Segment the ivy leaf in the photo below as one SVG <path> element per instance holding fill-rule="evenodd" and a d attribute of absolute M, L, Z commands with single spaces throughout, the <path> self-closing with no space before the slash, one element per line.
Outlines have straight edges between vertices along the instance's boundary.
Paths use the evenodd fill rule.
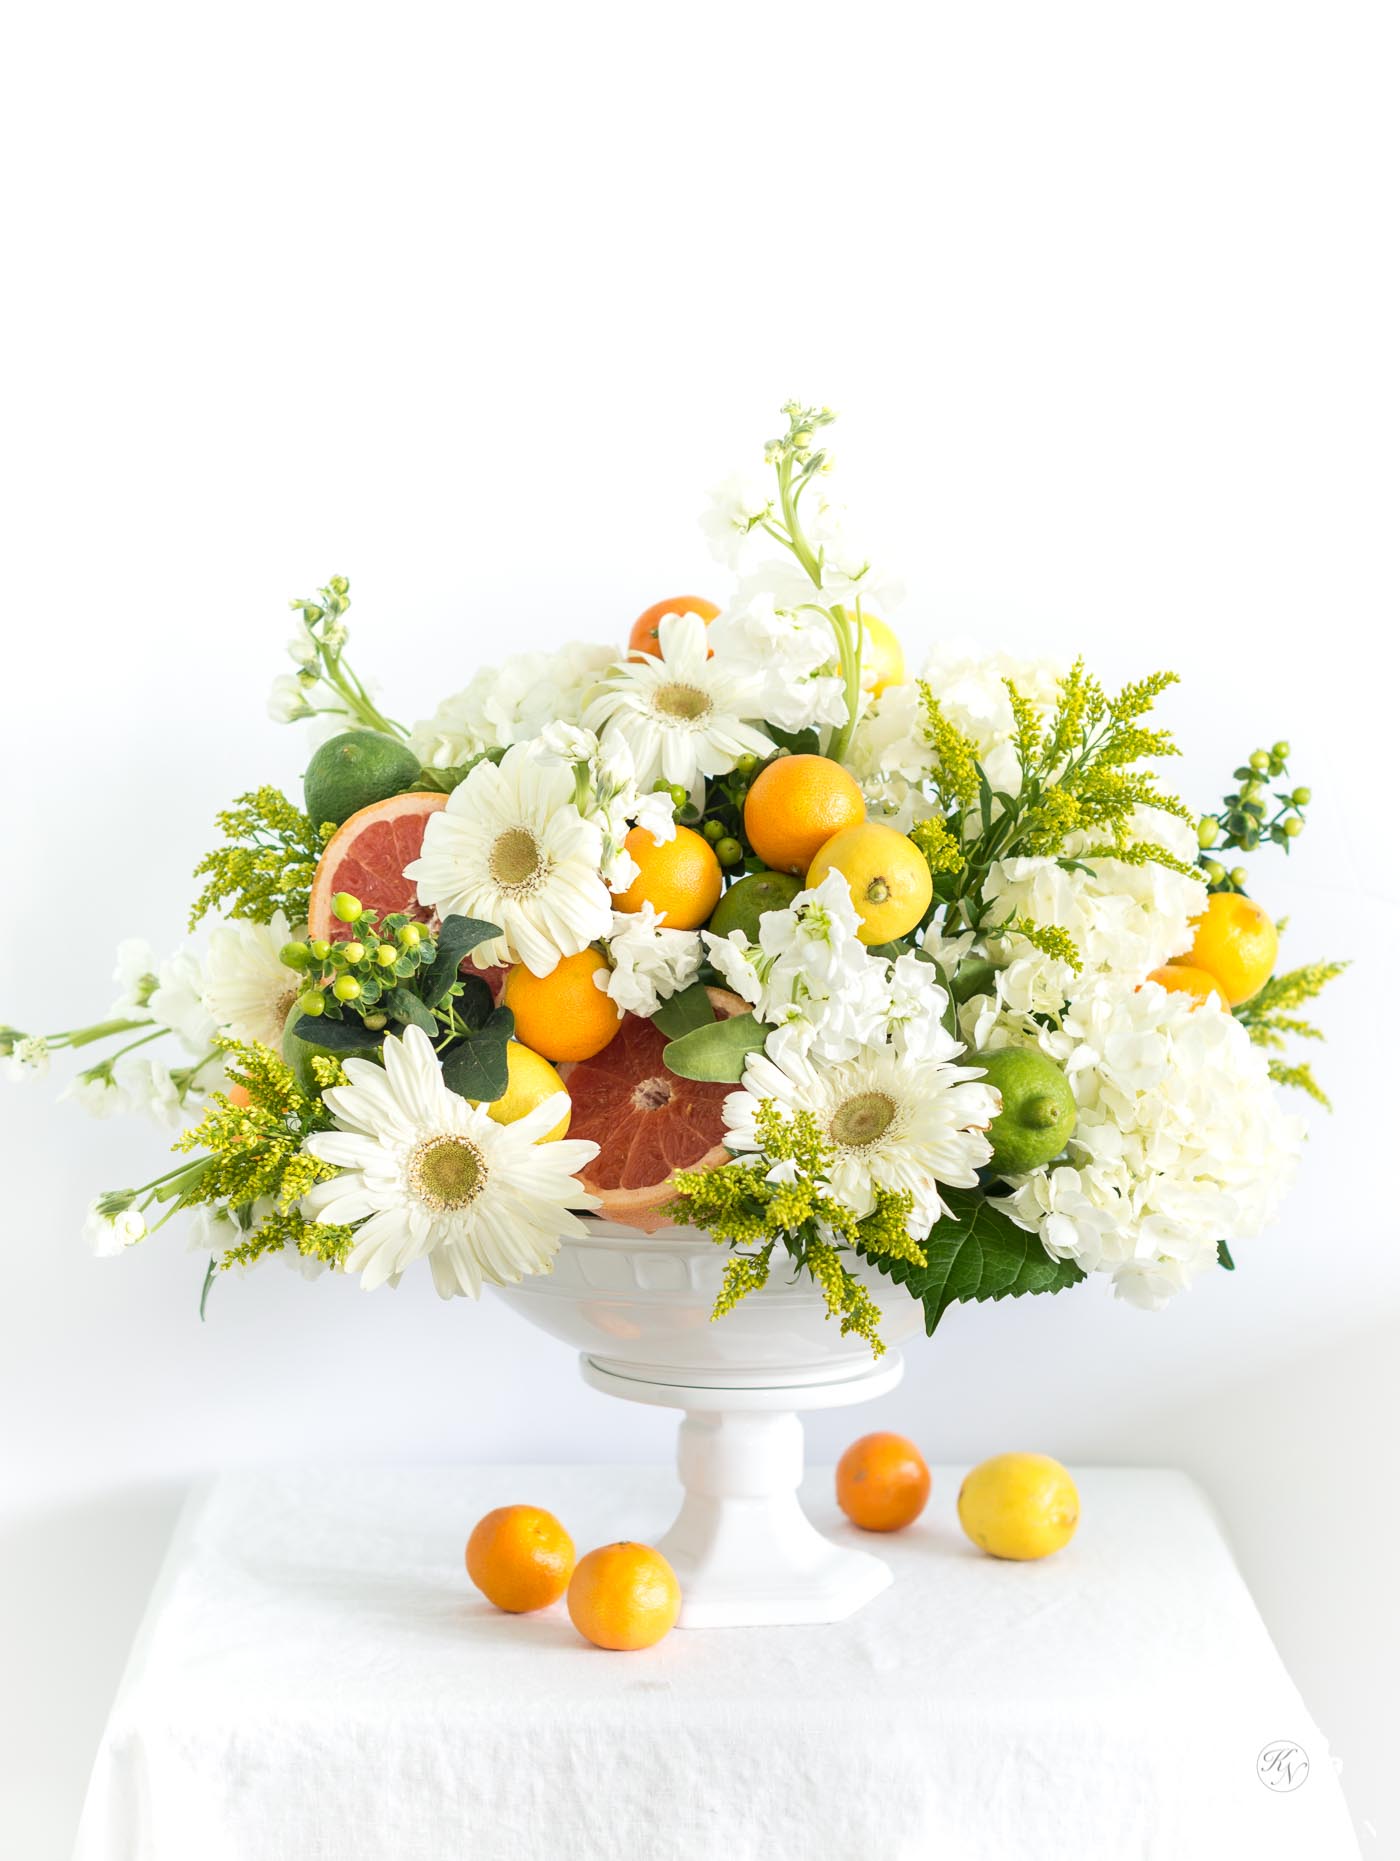
<path fill-rule="evenodd" d="M 498 1007 L 493 1010 L 480 1030 L 469 1039 L 458 1042 L 443 1055 L 442 1062 L 443 1079 L 449 1088 L 465 1098 L 488 1104 L 500 1098 L 506 1092 L 508 1081 L 507 1045 L 514 1032 L 514 1017 L 509 1009 Z"/>
<path fill-rule="evenodd" d="M 663 1063 L 677 1076 L 700 1081 L 737 1084 L 741 1080 L 748 1054 L 762 1048 L 769 1029 L 750 1014 L 737 1014 L 728 1019 L 700 1027 L 668 1043 L 663 1052 Z"/>
<path fill-rule="evenodd" d="M 439 1034 L 438 1024 L 430 1009 L 411 991 L 405 988 L 395 987 L 386 993 L 382 1001 L 381 1008 L 395 1020 L 416 1026 L 431 1037 L 436 1038 Z"/>
<path fill-rule="evenodd" d="M 1020 1228 L 992 1201 L 975 1191 L 946 1189 L 941 1193 L 949 1211 L 936 1225 L 924 1245 L 928 1265 L 921 1267 L 906 1261 L 873 1256 L 873 1265 L 924 1303 L 927 1334 L 931 1336 L 951 1303 L 1060 1291 L 1085 1279 L 1084 1271 L 1071 1261 L 1058 1261 L 1049 1256 L 1035 1233 Z"/>
<path fill-rule="evenodd" d="M 333 1053 L 373 1053 L 379 1051 L 384 1033 L 371 1031 L 356 1019 L 331 1020 L 324 1016 L 316 1017 L 302 1016 L 291 1029 L 295 1037 Z"/>
<path fill-rule="evenodd" d="M 444 920 L 437 934 L 436 954 L 430 967 L 424 972 L 421 987 L 422 999 L 429 1008 L 436 1007 L 445 997 L 459 970 L 462 959 L 482 942 L 502 936 L 500 928 L 486 921 L 451 914 Z"/>
<path fill-rule="evenodd" d="M 656 1026 L 671 1040 L 677 1040 L 693 1030 L 713 1024 L 716 1018 L 707 992 L 703 984 L 696 982 L 662 1002 L 652 1018 Z"/>

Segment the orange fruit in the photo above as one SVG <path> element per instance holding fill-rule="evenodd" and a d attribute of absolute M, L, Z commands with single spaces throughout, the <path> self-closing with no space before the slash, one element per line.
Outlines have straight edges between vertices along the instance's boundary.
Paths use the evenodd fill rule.
<path fill-rule="evenodd" d="M 852 1522 L 864 1530 L 885 1532 L 903 1529 L 920 1516 L 927 1502 L 931 1487 L 930 1471 L 919 1449 L 908 1439 L 892 1432 L 875 1432 L 859 1438 L 842 1454 L 836 1469 L 836 1496 L 841 1509 Z"/>
<path fill-rule="evenodd" d="M 657 602 L 643 612 L 632 626 L 628 641 L 628 652 L 639 652 L 655 657 L 660 657 L 658 630 L 661 619 L 668 614 L 698 614 L 708 624 L 718 616 L 721 610 L 717 605 L 701 597 L 690 595 L 682 595 Z"/>
<path fill-rule="evenodd" d="M 568 1584 L 567 1608 L 578 1632 L 599 1647 L 612 1650 L 638 1650 L 659 1643 L 675 1624 L 681 1605 L 681 1588 L 669 1563 L 657 1550 L 639 1543 L 624 1541 L 594 1549 L 580 1560 Z"/>
<path fill-rule="evenodd" d="M 594 979 L 600 972 L 605 979 L 609 969 L 603 957 L 591 947 L 575 955 L 561 959 L 549 976 L 535 977 L 524 964 L 513 965 L 507 973 L 501 1000 L 514 1013 L 516 1040 L 550 1062 L 579 1061 L 595 1056 L 614 1039 L 622 1023 L 622 1012 Z"/>
<path fill-rule="evenodd" d="M 667 1206 L 675 1195 L 670 1181 L 675 1170 L 718 1168 L 728 1161 L 723 1106 L 732 1085 L 688 1080 L 670 1072 L 662 1061 L 667 1038 L 652 1020 L 628 1013 L 615 1040 L 597 1055 L 561 1069 L 572 1104 L 571 1137 L 598 1142 L 598 1155 L 577 1173 L 584 1188 L 599 1198 L 598 1216 L 649 1233 L 670 1224 Z M 749 1012 L 748 1003 L 726 991 L 710 987 L 707 993 L 718 1018 Z"/>
<path fill-rule="evenodd" d="M 889 687 L 905 681 L 905 660 L 898 637 L 884 620 L 865 613 L 862 617 L 865 634 L 862 656 L 862 677 L 870 680 L 871 696 L 878 697 Z"/>
<path fill-rule="evenodd" d="M 626 849 L 641 870 L 628 889 L 614 898 L 614 909 L 623 912 L 639 912 L 647 902 L 658 912 L 664 912 L 666 929 L 696 930 L 706 923 L 719 900 L 722 889 L 722 871 L 712 845 L 699 834 L 678 825 L 673 840 L 657 842 L 645 827 L 632 827 L 625 840 Z"/>
<path fill-rule="evenodd" d="M 410 793 L 389 798 L 353 813 L 339 828 L 321 854 L 313 880 L 308 911 L 309 937 L 333 941 L 351 939 L 355 928 L 337 918 L 331 907 L 336 895 L 343 891 L 358 899 L 367 913 L 383 915 L 401 911 L 425 923 L 434 915 L 418 903 L 416 884 L 403 876 L 405 867 L 420 856 L 427 819 L 446 805 L 446 794 Z"/>
<path fill-rule="evenodd" d="M 498 1508 L 485 1515 L 471 1531 L 464 1557 L 469 1577 L 493 1605 L 508 1613 L 528 1613 L 548 1606 L 565 1594 L 575 1567 L 575 1551 L 571 1538 L 554 1515 L 539 1507 L 518 1504 Z"/>
<path fill-rule="evenodd" d="M 836 834 L 865 820 L 865 799 L 853 776 L 836 761 L 813 753 L 783 757 L 767 765 L 752 784 L 745 801 L 744 829 L 757 856 L 772 870 L 804 874 L 822 846 Z"/>
<path fill-rule="evenodd" d="M 1230 1005 L 1226 999 L 1221 985 L 1214 977 L 1204 970 L 1185 963 L 1172 963 L 1149 972 L 1147 980 L 1157 983 L 1170 992 L 1189 992 L 1202 1000 L 1214 996 L 1222 1008 L 1229 1012 Z"/>
<path fill-rule="evenodd" d="M 1181 954 L 1180 962 L 1203 970 L 1215 978 L 1231 1008 L 1253 997 L 1273 973 L 1278 951 L 1278 934 L 1270 916 L 1251 899 L 1239 893 L 1217 892 L 1210 897 L 1205 911 L 1194 922 L 1194 938 L 1190 951 Z"/>

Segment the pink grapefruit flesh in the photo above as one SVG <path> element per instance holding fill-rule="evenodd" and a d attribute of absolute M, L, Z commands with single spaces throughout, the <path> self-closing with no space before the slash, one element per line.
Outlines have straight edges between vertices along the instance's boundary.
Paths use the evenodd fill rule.
<path fill-rule="evenodd" d="M 334 917 L 332 900 L 342 891 L 353 895 L 368 910 L 382 916 L 402 911 L 423 922 L 432 921 L 433 913 L 418 904 L 416 885 L 404 877 L 404 868 L 420 855 L 427 819 L 446 805 L 447 796 L 440 793 L 412 793 L 393 797 L 356 812 L 341 825 L 321 855 L 313 882 L 308 915 L 310 936 L 331 941 L 349 939 L 354 928 Z"/>
<path fill-rule="evenodd" d="M 661 1058 L 668 1039 L 652 1021 L 628 1013 L 614 1039 L 594 1058 L 559 1066 L 572 1102 L 571 1136 L 598 1142 L 599 1155 L 578 1174 L 584 1186 L 599 1198 L 599 1217 L 649 1233 L 672 1224 L 664 1209 L 673 1198 L 672 1178 L 675 1171 L 716 1167 L 725 1163 L 723 1103 L 733 1086 L 682 1079 L 668 1071 Z M 750 1012 L 739 996 L 714 988 L 707 990 L 718 1017 Z"/>

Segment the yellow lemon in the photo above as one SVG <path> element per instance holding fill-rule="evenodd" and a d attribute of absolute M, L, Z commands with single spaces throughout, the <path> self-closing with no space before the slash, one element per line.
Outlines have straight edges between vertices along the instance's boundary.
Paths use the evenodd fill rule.
<path fill-rule="evenodd" d="M 873 615 L 862 615 L 865 637 L 863 644 L 862 665 L 863 677 L 874 675 L 870 687 L 873 696 L 878 697 L 889 687 L 905 682 L 905 660 L 899 640 L 887 623 Z"/>
<path fill-rule="evenodd" d="M 1003 1559 L 1026 1561 L 1042 1558 L 1062 1548 L 1073 1536 L 1079 1520 L 1079 1500 L 1075 1484 L 1066 1469 L 1050 1456 L 1031 1453 L 1005 1453 L 983 1462 L 966 1476 L 958 1496 L 958 1517 L 967 1536 L 984 1551 Z"/>
<path fill-rule="evenodd" d="M 553 1095 L 567 1092 L 564 1082 L 554 1067 L 538 1053 L 512 1039 L 506 1049 L 508 1080 L 506 1091 L 500 1098 L 485 1107 L 492 1120 L 503 1125 L 511 1124 L 524 1117 Z M 537 1141 L 544 1142 L 562 1139 L 569 1129 L 572 1111 L 568 1108 L 557 1125 Z"/>
<path fill-rule="evenodd" d="M 869 822 L 840 831 L 823 844 L 807 872 L 807 887 L 817 887 L 830 871 L 839 871 L 846 880 L 860 923 L 858 937 L 868 946 L 884 944 L 907 934 L 920 922 L 932 899 L 932 879 L 927 862 L 907 836 L 884 824 Z"/>
<path fill-rule="evenodd" d="M 1211 895 L 1205 911 L 1193 923 L 1194 940 L 1190 949 L 1178 960 L 1213 975 L 1231 1007 L 1237 1006 L 1255 995 L 1272 973 L 1278 955 L 1278 934 L 1270 916 L 1251 899 L 1239 893 L 1219 892 Z"/>

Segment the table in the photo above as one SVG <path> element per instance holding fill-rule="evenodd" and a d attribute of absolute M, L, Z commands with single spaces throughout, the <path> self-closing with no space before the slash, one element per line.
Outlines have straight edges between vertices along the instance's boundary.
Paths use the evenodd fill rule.
<path fill-rule="evenodd" d="M 829 1627 L 676 1631 L 653 1651 L 610 1655 L 580 1641 L 561 1606 L 528 1618 L 493 1611 L 466 1581 L 461 1552 L 470 1525 L 491 1506 L 523 1500 L 556 1510 L 582 1550 L 619 1537 L 656 1538 L 676 1504 L 674 1478 L 660 1469 L 479 1467 L 406 1471 L 319 1469 L 225 1475 L 194 1493 L 182 1517 L 110 1717 L 89 1790 L 75 1861 L 856 1861 L 879 1856 L 970 1861 L 1238 1861 L 1348 1861 L 1358 1853 L 1326 1746 L 1285 1673 L 1202 1494 L 1181 1474 L 1088 1469 L 1079 1476 L 1084 1518 L 1074 1544 L 1042 1565 L 1001 1564 L 975 1551 L 959 1533 L 953 1506 L 961 1469 L 936 1469 L 932 1504 L 916 1527 L 880 1541 L 897 1583 L 850 1620 Z M 853 1544 L 863 1536 L 838 1521 L 829 1470 L 811 1473 L 804 1495 L 817 1523 Z"/>

